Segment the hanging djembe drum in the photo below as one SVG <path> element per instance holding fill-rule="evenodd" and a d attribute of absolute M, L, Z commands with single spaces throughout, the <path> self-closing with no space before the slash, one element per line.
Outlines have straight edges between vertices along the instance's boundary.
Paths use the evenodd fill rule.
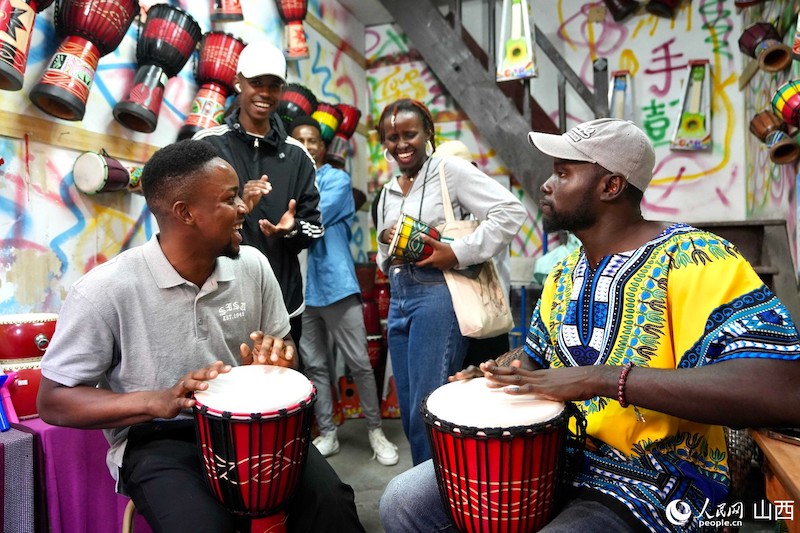
<path fill-rule="evenodd" d="M 31 41 L 31 37 L 37 13 L 42 11 L 52 4 L 53 0 L 0 0 L 0 90 L 16 91 L 22 88 Z"/>
<path fill-rule="evenodd" d="M 138 11 L 138 1 L 131 0 L 56 0 L 54 20 L 57 33 L 63 39 L 39 81 L 32 89 L 29 96 L 31 100 L 39 109 L 58 118 L 75 121 L 82 120 L 99 59 L 116 49 L 122 40 Z"/>
<path fill-rule="evenodd" d="M 756 114 L 751 120 L 749 126 L 750 132 L 766 144 L 771 161 L 777 164 L 789 164 L 797 161 L 800 156 L 800 146 L 786 131 L 786 124 L 770 110 L 765 110 Z"/>
<path fill-rule="evenodd" d="M 334 135 L 338 129 L 343 118 L 341 111 L 335 105 L 323 102 L 319 102 L 316 109 L 311 116 L 320 123 L 321 135 L 323 141 L 328 145 L 332 142 Z"/>
<path fill-rule="evenodd" d="M 230 22 L 241 21 L 244 19 L 241 5 L 239 0 L 211 0 L 210 17 L 210 22 Z"/>
<path fill-rule="evenodd" d="M 634 12 L 639 9 L 639 3 L 634 0 L 604 0 L 605 5 L 611 13 L 613 18 L 616 22 L 620 22 Z"/>
<path fill-rule="evenodd" d="M 209 32 L 203 35 L 200 46 L 199 57 L 195 65 L 195 79 L 200 87 L 192 103 L 191 109 L 178 135 L 178 140 L 190 138 L 198 131 L 220 125 L 223 121 L 226 99 L 234 88 L 238 58 L 246 45 L 241 39 L 223 32 Z"/>
<path fill-rule="evenodd" d="M 306 115 L 311 116 L 316 109 L 318 104 L 318 100 L 311 90 L 301 84 L 295 83 L 289 83 L 286 88 L 276 109 L 277 114 L 282 120 L 287 131 L 291 131 L 291 124 L 297 116 Z"/>
<path fill-rule="evenodd" d="M 753 58 L 758 60 L 759 68 L 767 72 L 778 72 L 783 70 L 792 62 L 792 50 L 782 42 L 779 34 L 772 24 L 765 22 L 757 22 L 745 29 L 738 42 L 740 51 Z"/>
<path fill-rule="evenodd" d="M 151 133 L 156 129 L 158 116 L 162 102 L 164 89 L 168 79 L 178 74 L 190 57 L 201 37 L 202 31 L 195 19 L 184 10 L 167 4 L 155 4 L 147 11 L 147 18 L 137 44 L 137 58 L 138 68 L 134 77 L 133 86 L 126 97 L 119 101 L 113 108 L 114 118 L 123 125 L 132 130 L 145 133 Z"/>
<path fill-rule="evenodd" d="M 779 87 L 773 96 L 771 104 L 773 111 L 787 123 L 800 128 L 800 80 L 793 80 L 785 83 Z"/>
<path fill-rule="evenodd" d="M 307 13 L 307 0 L 275 0 L 279 14 L 284 23 L 284 34 L 285 54 L 288 59 L 301 59 L 309 57 L 309 51 L 303 25 L 303 21 Z"/>
<path fill-rule="evenodd" d="M 645 6 L 645 8 L 648 12 L 661 17 L 669 18 L 673 18 L 676 8 L 681 2 L 681 0 L 650 0 Z"/>
<path fill-rule="evenodd" d="M 337 104 L 335 107 L 341 112 L 342 119 L 327 152 L 327 158 L 336 163 L 343 165 L 350 150 L 350 140 L 357 128 L 361 115 L 360 109 L 347 104 Z"/>

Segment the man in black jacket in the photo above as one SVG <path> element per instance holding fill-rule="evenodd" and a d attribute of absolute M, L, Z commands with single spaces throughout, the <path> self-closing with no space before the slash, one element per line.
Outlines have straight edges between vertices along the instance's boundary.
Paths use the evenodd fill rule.
<path fill-rule="evenodd" d="M 315 184 L 315 169 L 313 161 L 299 142 L 287 135 L 279 117 L 273 115 L 282 95 L 286 82 L 286 61 L 281 51 L 270 42 L 261 41 L 248 44 L 240 55 L 235 88 L 239 94 L 239 109 L 232 112 L 221 126 L 198 132 L 194 138 L 206 140 L 216 147 L 221 157 L 233 166 L 239 176 L 242 198 L 249 209 L 242 232 L 243 242 L 261 250 L 268 259 L 281 287 L 290 318 L 292 338 L 299 343 L 302 330 L 301 315 L 304 309 L 303 287 L 298 254 L 324 233 L 319 208 L 319 193 Z"/>

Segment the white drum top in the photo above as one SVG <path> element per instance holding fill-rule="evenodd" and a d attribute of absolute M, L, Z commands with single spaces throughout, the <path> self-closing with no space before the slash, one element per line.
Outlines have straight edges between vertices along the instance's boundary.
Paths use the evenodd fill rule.
<path fill-rule="evenodd" d="M 52 322 L 57 320 L 59 314 L 53 313 L 24 313 L 20 314 L 16 314 L 0 315 L 0 324 L 32 324 L 37 323 Z"/>
<path fill-rule="evenodd" d="M 486 378 L 475 378 L 470 380 L 452 382 L 439 387 L 428 397 L 426 406 L 429 413 L 444 421 L 457 425 L 481 428 L 504 428 L 537 424 L 556 418 L 565 408 L 565 403 L 541 399 L 534 395 L 508 395 L 500 389 L 492 389 L 486 386 Z"/>
<path fill-rule="evenodd" d="M 292 369 L 268 365 L 249 365 L 232 368 L 230 372 L 222 374 L 210 381 L 208 389 L 195 392 L 195 397 L 199 403 L 211 409 L 236 413 L 272 413 L 284 408 L 293 406 L 308 398 L 312 390 L 312 383 L 302 374 Z"/>
<path fill-rule="evenodd" d="M 100 154 L 93 152 L 84 152 L 75 161 L 73 167 L 73 179 L 77 188 L 83 192 L 92 194 L 100 191 L 104 184 L 107 177 L 107 171 L 105 159 Z"/>

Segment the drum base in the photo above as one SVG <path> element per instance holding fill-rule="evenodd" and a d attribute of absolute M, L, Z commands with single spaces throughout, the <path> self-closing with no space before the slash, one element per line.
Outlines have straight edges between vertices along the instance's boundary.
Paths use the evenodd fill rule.
<path fill-rule="evenodd" d="M 114 106 L 113 113 L 115 119 L 126 127 L 132 130 L 144 133 L 151 133 L 156 130 L 157 120 L 157 116 L 139 104 L 131 102 L 119 102 Z"/>
<path fill-rule="evenodd" d="M 59 87 L 47 84 L 37 84 L 30 92 L 29 97 L 32 103 L 41 110 L 48 114 L 64 120 L 73 121 L 81 121 L 84 117 L 86 103 L 70 93 Z"/>
<path fill-rule="evenodd" d="M 9 91 L 17 91 L 21 89 L 23 85 L 23 78 L 18 71 L 4 62 L 0 61 L 0 90 Z"/>

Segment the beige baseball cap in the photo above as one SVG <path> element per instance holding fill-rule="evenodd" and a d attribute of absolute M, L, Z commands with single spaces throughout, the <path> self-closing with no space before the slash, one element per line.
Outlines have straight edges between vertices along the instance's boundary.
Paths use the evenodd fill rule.
<path fill-rule="evenodd" d="M 631 185 L 644 192 L 651 181 L 655 164 L 655 155 L 653 145 L 645 133 L 632 122 L 618 119 L 601 118 L 579 124 L 561 135 L 536 132 L 529 132 L 528 137 L 529 142 L 545 154 L 559 159 L 597 163 L 611 172 L 622 175 Z"/>
<path fill-rule="evenodd" d="M 433 155 L 436 156 L 443 157 L 447 156 L 460 158 L 468 161 L 472 161 L 472 155 L 466 145 L 462 141 L 456 140 L 448 140 L 438 145 Z"/>
<path fill-rule="evenodd" d="M 266 75 L 276 76 L 286 83 L 287 67 L 285 58 L 281 50 L 274 45 L 269 41 L 264 40 L 251 43 L 246 46 L 242 51 L 238 59 L 237 72 L 248 79 Z"/>

